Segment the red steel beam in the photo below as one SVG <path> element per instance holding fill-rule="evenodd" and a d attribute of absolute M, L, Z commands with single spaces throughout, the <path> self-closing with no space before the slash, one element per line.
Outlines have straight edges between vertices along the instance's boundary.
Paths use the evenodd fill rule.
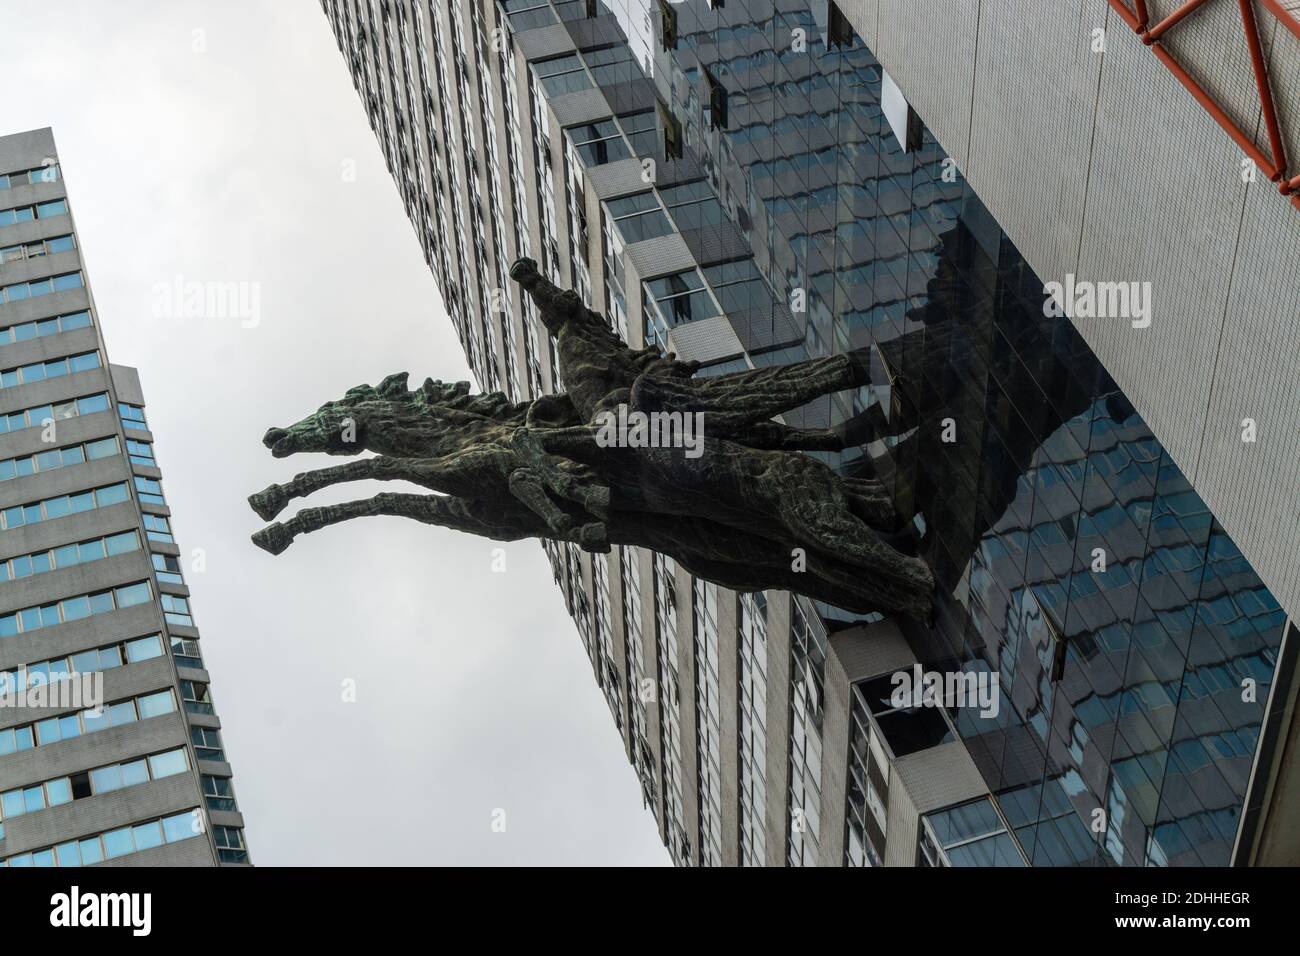
<path fill-rule="evenodd" d="M 1144 43 L 1149 45 L 1160 39 L 1161 36 L 1204 5 L 1209 0 L 1188 0 L 1184 4 L 1153 27 L 1141 34 Z"/>
<path fill-rule="evenodd" d="M 1239 0 L 1245 33 L 1258 88 L 1264 121 L 1267 129 L 1273 158 L 1278 174 L 1276 178 L 1280 178 L 1287 165 L 1285 150 L 1270 85 L 1267 67 L 1265 63 L 1252 0 Z"/>
<path fill-rule="evenodd" d="M 1263 5 L 1280 20 L 1283 25 L 1298 38 L 1300 38 L 1300 20 L 1295 15 L 1290 13 L 1281 6 L 1279 0 L 1259 0 Z"/>
<path fill-rule="evenodd" d="M 1257 166 L 1264 171 L 1269 179 L 1276 181 L 1281 175 L 1281 171 L 1227 115 L 1210 96 L 1160 44 L 1154 44 L 1151 48 L 1157 57 L 1197 100 L 1211 116 L 1234 140 Z"/>
<path fill-rule="evenodd" d="M 1279 183 L 1279 189 L 1300 210 L 1300 175 L 1287 180 L 1287 157 L 1276 105 L 1274 100 L 1252 0 L 1238 0 L 1243 23 L 1243 31 L 1251 61 L 1272 156 L 1267 156 L 1256 144 L 1253 137 L 1243 130 L 1160 42 L 1161 37 L 1206 4 L 1210 0 L 1188 0 L 1154 26 L 1150 28 L 1147 0 L 1133 0 L 1137 9 L 1130 8 L 1125 0 L 1108 0 L 1108 4 L 1153 52 L 1161 62 L 1268 178 Z M 1289 31 L 1300 39 L 1300 19 L 1281 6 L 1280 0 L 1258 0 Z"/>
<path fill-rule="evenodd" d="M 1127 7 L 1123 0 L 1108 0 L 1109 4 L 1115 11 L 1128 25 L 1133 30 L 1140 33 L 1145 24 L 1139 20 L 1139 16 Z"/>

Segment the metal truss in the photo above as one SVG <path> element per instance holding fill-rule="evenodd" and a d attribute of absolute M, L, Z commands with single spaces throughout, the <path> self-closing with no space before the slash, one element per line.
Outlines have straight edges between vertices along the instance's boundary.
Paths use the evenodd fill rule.
<path fill-rule="evenodd" d="M 1267 154 L 1256 145 L 1254 137 L 1240 127 L 1161 42 L 1168 33 L 1208 3 L 1221 0 L 1187 0 L 1156 24 L 1150 22 L 1147 0 L 1133 0 L 1136 8 L 1129 8 L 1127 0 L 1108 0 L 1110 5 L 1175 77 L 1254 162 L 1295 206 L 1300 210 L 1300 175 L 1288 176 L 1286 151 L 1270 84 L 1269 69 L 1261 44 L 1258 24 L 1253 0 L 1237 0 L 1241 13 L 1243 31 L 1253 68 L 1271 155 Z M 1300 21 L 1277 0 L 1257 0 L 1288 30 L 1300 40 Z"/>

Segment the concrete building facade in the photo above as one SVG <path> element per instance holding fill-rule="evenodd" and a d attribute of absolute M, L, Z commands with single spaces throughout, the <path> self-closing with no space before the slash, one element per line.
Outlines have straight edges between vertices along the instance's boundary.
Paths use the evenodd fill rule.
<path fill-rule="evenodd" d="M 64 176 L 49 128 L 0 137 L 0 690 L 0 862 L 7 866 L 242 866 L 250 861 L 194 618 L 136 370 L 110 363 L 81 254 Z"/>
<path fill-rule="evenodd" d="M 828 461 L 846 474 L 879 477 L 920 532 L 940 586 L 934 624 L 847 613 L 783 592 L 741 596 L 692 577 L 665 557 L 626 547 L 603 556 L 548 542 L 551 565 L 667 848 L 678 865 L 1204 865 L 1293 859 L 1297 847 L 1286 792 L 1296 642 L 1283 595 L 1292 565 L 1249 556 L 1191 480 L 1179 433 L 1150 405 L 1122 333 L 1149 332 L 1191 302 L 1169 299 L 1148 328 L 1113 315 L 1116 346 L 1051 305 L 1049 285 L 1071 265 L 1080 278 L 1106 275 L 1078 265 L 1085 210 L 1003 179 L 984 189 L 969 171 L 973 138 L 999 137 L 993 103 L 972 133 L 971 103 L 943 90 L 957 54 L 911 40 L 909 74 L 878 58 L 880 8 L 777 2 L 603 4 L 596 0 L 321 0 L 481 388 L 523 399 L 561 388 L 554 347 L 507 276 L 509 261 L 527 254 L 558 284 L 576 289 L 633 348 L 652 343 L 705 364 L 704 375 L 871 347 L 877 363 L 871 387 L 822 400 L 786 417 L 794 425 L 847 425 L 861 440 Z M 939 706 L 893 692 L 916 673 L 950 679 Z M 1008 196 L 1043 222 L 1039 236 L 1001 206 Z M 970 706 L 957 688 L 987 688 L 997 706 Z M 1163 390 L 1202 400 L 1206 378 Z M 918 38 L 925 23 L 907 22 L 896 35 Z M 1296 215 L 1274 189 L 1271 209 Z"/>

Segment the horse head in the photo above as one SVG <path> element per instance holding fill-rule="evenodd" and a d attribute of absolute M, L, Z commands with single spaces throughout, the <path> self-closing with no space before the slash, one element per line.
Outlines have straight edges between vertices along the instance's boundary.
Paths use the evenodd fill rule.
<path fill-rule="evenodd" d="M 493 426 L 515 426 L 523 422 L 527 407 L 513 404 L 503 394 L 471 395 L 468 382 L 446 383 L 429 379 L 417 390 L 407 389 L 408 373 L 399 373 L 386 377 L 378 386 L 362 385 L 349 389 L 341 399 L 328 402 L 311 414 L 288 427 L 273 427 L 266 432 L 262 443 L 278 458 L 309 452 L 351 456 L 367 451 L 398 457 L 434 457 L 449 453 Z"/>

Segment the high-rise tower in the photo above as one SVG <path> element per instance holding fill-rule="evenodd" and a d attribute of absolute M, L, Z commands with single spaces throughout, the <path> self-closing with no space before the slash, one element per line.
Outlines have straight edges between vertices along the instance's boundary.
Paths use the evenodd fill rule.
<path fill-rule="evenodd" d="M 51 130 L 43 129 L 0 137 L 0 693 L 0 863 L 8 866 L 189 865 L 248 864 L 249 857 L 203 659 L 136 370 L 109 363 Z"/>

